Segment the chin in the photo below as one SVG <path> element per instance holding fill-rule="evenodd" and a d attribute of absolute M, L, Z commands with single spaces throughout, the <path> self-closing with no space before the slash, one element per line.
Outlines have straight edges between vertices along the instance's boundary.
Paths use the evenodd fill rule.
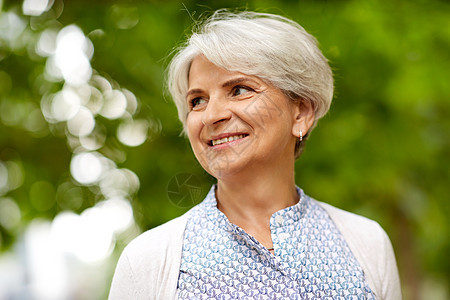
<path fill-rule="evenodd" d="M 219 180 L 220 179 L 230 178 L 231 177 L 237 175 L 244 170 L 247 164 L 236 160 L 232 161 L 226 158 L 219 159 L 217 158 L 208 162 L 206 162 L 205 158 L 199 159 L 197 158 L 200 164 L 207 173 Z"/>
<path fill-rule="evenodd" d="M 217 179 L 226 178 L 237 175 L 245 171 L 249 171 L 254 166 L 262 163 L 263 159 L 259 155 L 255 156 L 257 148 L 255 145 L 250 145 L 240 152 L 231 148 L 218 150 L 206 149 L 200 153 L 195 153 L 196 158 L 205 171 Z"/>

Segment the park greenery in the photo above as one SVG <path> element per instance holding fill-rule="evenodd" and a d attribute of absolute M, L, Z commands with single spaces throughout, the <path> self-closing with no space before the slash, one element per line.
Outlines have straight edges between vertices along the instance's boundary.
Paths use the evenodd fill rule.
<path fill-rule="evenodd" d="M 214 181 L 197 163 L 187 140 L 179 134 L 182 129 L 176 109 L 164 87 L 165 71 L 174 49 L 180 44 L 198 20 L 219 8 L 234 8 L 281 14 L 298 22 L 317 38 L 334 71 L 335 95 L 330 112 L 313 131 L 303 154 L 296 163 L 296 181 L 307 193 L 317 199 L 376 220 L 390 236 L 397 258 L 405 299 L 444 299 L 450 295 L 450 229 L 448 217 L 450 213 L 449 190 L 450 168 L 450 3 L 437 0 L 341 0 L 337 1 L 291 0 L 280 1 L 252 0 L 247 1 L 223 0 L 205 3 L 198 1 L 87 1 L 28 1 L 0 0 L 0 250 L 0 254 L 14 251 L 33 220 L 68 220 L 68 216 L 92 215 L 104 208 L 117 214 L 111 233 L 114 251 L 106 269 L 109 281 L 119 253 L 127 242 L 139 233 L 180 215 L 200 201 Z M 86 261 L 94 261 L 97 257 L 84 253 Z"/>

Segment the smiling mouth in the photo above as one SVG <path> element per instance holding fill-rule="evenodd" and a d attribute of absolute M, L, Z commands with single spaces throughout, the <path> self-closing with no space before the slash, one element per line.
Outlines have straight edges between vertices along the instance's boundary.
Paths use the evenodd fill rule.
<path fill-rule="evenodd" d="M 247 134 L 239 134 L 241 135 L 236 135 L 223 138 L 219 139 L 211 140 L 209 144 L 211 145 L 209 146 L 214 146 L 241 139 L 249 135 Z"/>

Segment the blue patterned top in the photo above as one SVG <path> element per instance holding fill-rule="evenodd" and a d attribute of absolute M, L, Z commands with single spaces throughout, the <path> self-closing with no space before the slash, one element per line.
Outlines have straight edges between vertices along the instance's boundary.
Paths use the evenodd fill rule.
<path fill-rule="evenodd" d="M 297 188 L 300 198 L 297 204 L 274 213 L 270 220 L 271 233 L 275 254 L 270 253 L 265 247 L 239 227 L 229 222 L 226 216 L 218 210 L 215 195 L 215 186 L 213 186 L 204 201 L 191 210 L 185 232 L 178 286 L 178 299 L 185 299 L 376 299 L 367 283 L 362 269 L 339 231 L 324 209 L 313 199 L 305 195 L 301 189 Z"/>

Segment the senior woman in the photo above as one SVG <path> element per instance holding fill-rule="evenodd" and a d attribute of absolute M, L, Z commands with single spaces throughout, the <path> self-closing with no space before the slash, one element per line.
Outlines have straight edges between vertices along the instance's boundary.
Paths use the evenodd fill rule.
<path fill-rule="evenodd" d="M 377 223 L 310 198 L 295 184 L 294 163 L 301 153 L 306 140 L 316 123 L 329 109 L 333 93 L 332 73 L 326 59 L 318 48 L 316 40 L 298 24 L 281 16 L 251 12 L 231 13 L 220 11 L 210 17 L 176 54 L 169 67 L 168 85 L 179 112 L 179 116 L 196 157 L 204 169 L 217 179 L 204 201 L 182 216 L 142 234 L 127 246 L 120 258 L 111 287 L 110 299 L 390 299 L 401 299 L 401 294 L 395 257 L 388 237 Z"/>

